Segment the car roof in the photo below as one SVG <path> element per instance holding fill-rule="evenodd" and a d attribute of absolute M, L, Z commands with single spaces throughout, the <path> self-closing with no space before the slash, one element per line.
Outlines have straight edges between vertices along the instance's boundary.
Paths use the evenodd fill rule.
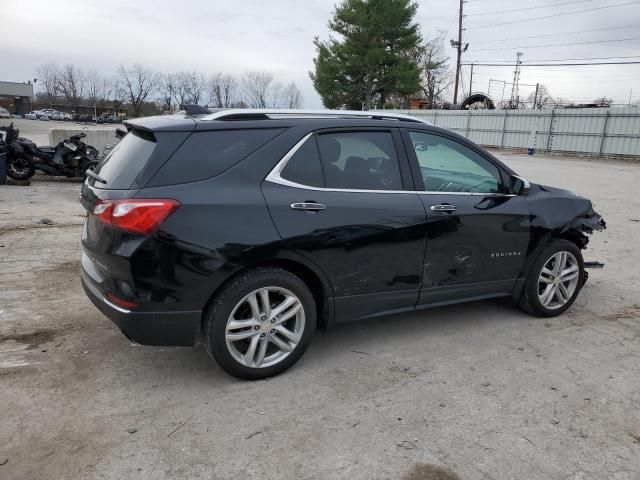
<path fill-rule="evenodd" d="M 155 116 L 129 120 L 125 124 L 131 128 L 152 131 L 177 131 L 210 130 L 234 128 L 273 128 L 278 127 L 287 128 L 303 125 L 312 125 L 316 128 L 348 126 L 387 127 L 410 126 L 418 127 L 431 125 L 430 123 L 408 115 L 389 112 L 364 111 L 327 110 L 247 109 L 222 109 L 206 115 L 190 115 L 185 112 L 169 115 Z"/>

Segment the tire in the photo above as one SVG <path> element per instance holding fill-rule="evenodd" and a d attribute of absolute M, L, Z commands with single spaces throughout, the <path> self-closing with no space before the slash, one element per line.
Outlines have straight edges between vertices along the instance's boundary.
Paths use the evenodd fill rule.
<path fill-rule="evenodd" d="M 217 293 L 210 303 L 205 313 L 204 324 L 205 345 L 209 354 L 225 372 L 238 378 L 252 380 L 272 377 L 285 371 L 298 361 L 310 344 L 316 329 L 316 306 L 314 297 L 305 283 L 289 271 L 275 267 L 259 267 L 242 273 L 234 278 Z M 270 308 L 265 311 L 263 298 L 269 298 Z M 276 317 L 281 306 L 284 313 Z M 261 349 L 266 341 L 265 351 Z"/>
<path fill-rule="evenodd" d="M 26 180 L 30 178 L 35 174 L 35 170 L 28 160 L 23 157 L 14 158 L 14 157 L 7 161 L 7 175 L 15 180 Z"/>
<path fill-rule="evenodd" d="M 580 249 L 573 243 L 567 240 L 561 239 L 552 242 L 539 254 L 530 269 L 519 301 L 519 307 L 526 312 L 539 317 L 551 317 L 559 315 L 565 311 L 573 304 L 585 282 L 584 262 Z M 562 268 L 563 272 L 570 272 L 557 277 L 555 268 L 556 262 L 562 263 L 562 253 L 567 261 Z M 542 268 L 546 268 L 545 273 Z"/>

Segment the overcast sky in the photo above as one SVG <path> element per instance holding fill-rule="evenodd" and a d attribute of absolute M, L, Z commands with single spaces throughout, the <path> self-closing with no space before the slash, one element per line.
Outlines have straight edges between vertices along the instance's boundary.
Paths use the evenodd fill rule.
<path fill-rule="evenodd" d="M 0 20 L 3 35 L 0 44 L 0 80 L 25 81 L 34 78 L 37 66 L 43 63 L 72 63 L 86 70 L 95 69 L 110 76 L 120 64 L 141 63 L 159 71 L 198 70 L 207 73 L 222 71 L 239 75 L 248 70 L 269 70 L 282 82 L 295 81 L 303 92 L 306 108 L 322 107 L 307 73 L 313 66 L 313 37 L 328 38 L 327 24 L 336 0 L 108 0 L 0 0 Z M 517 50 L 524 53 L 523 61 L 596 57 L 638 56 L 621 60 L 640 60 L 640 1 L 622 0 L 530 0 L 470 0 L 465 5 L 465 40 L 470 46 L 462 61 L 514 60 Z M 633 88 L 632 101 L 640 101 L 640 65 L 621 66 L 525 68 L 521 76 L 521 84 L 545 83 L 552 95 L 576 101 L 589 101 L 598 96 L 613 97 L 616 102 L 626 103 Z M 420 0 L 417 19 L 426 38 L 444 30 L 450 39 L 457 31 L 457 0 Z M 474 69 L 473 90 L 487 91 L 490 79 L 513 81 L 513 67 L 478 67 Z M 499 102 L 504 84 L 492 81 L 490 93 Z M 469 68 L 464 66 L 464 91 L 469 89 Z M 547 18 L 495 26 L 485 26 L 537 17 Z M 520 94 L 525 98 L 535 87 L 522 85 Z M 583 45 L 541 46 L 560 43 L 579 43 Z M 535 35 L 545 36 L 515 40 L 503 40 Z M 497 14 L 485 14 L 492 11 L 517 10 Z M 551 3 L 554 7 L 530 8 Z M 610 5 L 620 5 L 614 8 L 594 9 Z M 504 93 L 507 99 L 511 88 L 507 86 Z M 455 51 L 450 48 L 452 65 Z M 592 29 L 584 33 L 567 33 Z"/>

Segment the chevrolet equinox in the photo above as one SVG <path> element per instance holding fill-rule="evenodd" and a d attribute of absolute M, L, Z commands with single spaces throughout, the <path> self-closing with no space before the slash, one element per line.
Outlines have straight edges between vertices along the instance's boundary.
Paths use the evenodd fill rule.
<path fill-rule="evenodd" d="M 127 122 L 128 133 L 85 180 L 80 201 L 88 212 L 82 235 L 82 284 L 90 300 L 132 340 L 145 345 L 194 345 L 199 338 L 216 361 L 229 374 L 249 380 L 273 376 L 289 368 L 303 355 L 317 329 L 337 323 L 473 300 L 512 296 L 523 310 L 542 317 L 556 316 L 571 306 L 587 278 L 581 250 L 586 247 L 589 234 L 606 226 L 589 200 L 565 190 L 527 182 L 485 150 L 461 136 L 409 116 L 381 112 L 224 110 L 214 112 L 143 118 Z"/>

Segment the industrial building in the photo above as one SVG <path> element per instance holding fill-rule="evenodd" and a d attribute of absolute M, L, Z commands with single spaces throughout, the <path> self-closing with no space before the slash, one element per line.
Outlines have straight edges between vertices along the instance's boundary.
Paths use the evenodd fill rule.
<path fill-rule="evenodd" d="M 23 83 L 0 81 L 0 106 L 6 109 L 11 113 L 23 115 L 31 110 L 31 104 L 34 94 L 33 85 L 31 82 Z"/>

